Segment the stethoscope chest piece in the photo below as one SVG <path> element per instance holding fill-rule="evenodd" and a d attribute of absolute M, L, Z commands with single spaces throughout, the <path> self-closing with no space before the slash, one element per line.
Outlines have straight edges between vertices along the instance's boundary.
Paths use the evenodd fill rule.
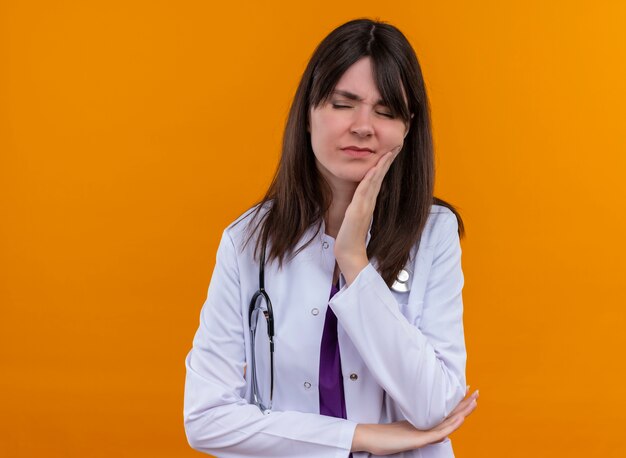
<path fill-rule="evenodd" d="M 407 269 L 402 269 L 399 273 L 394 283 L 392 284 L 391 289 L 397 292 L 408 292 L 410 289 L 410 271 L 406 270 Z"/>

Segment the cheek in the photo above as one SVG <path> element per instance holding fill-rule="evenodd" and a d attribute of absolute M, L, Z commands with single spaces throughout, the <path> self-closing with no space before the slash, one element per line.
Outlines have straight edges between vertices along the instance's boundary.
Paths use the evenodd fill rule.
<path fill-rule="evenodd" d="M 318 112 L 311 115 L 311 129 L 310 127 L 311 142 L 313 149 L 316 154 L 322 152 L 324 148 L 332 147 L 336 141 L 340 127 L 339 122 L 326 114 Z"/>
<path fill-rule="evenodd" d="M 405 130 L 403 125 L 398 126 L 394 125 L 392 126 L 388 126 L 381 134 L 381 147 L 387 149 L 391 149 L 399 145 L 402 145 L 405 137 Z"/>

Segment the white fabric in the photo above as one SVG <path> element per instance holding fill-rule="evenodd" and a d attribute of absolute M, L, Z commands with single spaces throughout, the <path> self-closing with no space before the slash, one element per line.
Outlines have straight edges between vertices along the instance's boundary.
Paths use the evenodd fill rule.
<path fill-rule="evenodd" d="M 279 269 L 276 263 L 266 265 L 266 289 L 272 301 L 275 319 L 275 382 L 273 411 L 265 416 L 250 402 L 251 388 L 245 376 L 246 361 L 250 361 L 250 343 L 247 312 L 250 299 L 258 287 L 258 265 L 253 259 L 254 239 L 242 250 L 248 218 L 225 229 L 221 240 L 207 298 L 200 315 L 200 325 L 186 360 L 184 423 L 189 444 L 195 449 L 221 457 L 348 457 L 356 423 L 384 423 L 406 419 L 419 429 L 429 429 L 442 421 L 465 395 L 465 351 L 463 323 L 461 252 L 455 215 L 445 207 L 433 206 L 419 246 L 413 247 L 407 268 L 411 273 L 409 292 L 397 292 L 389 289 L 372 264 L 364 268 L 349 287 L 341 281 L 341 290 L 328 302 L 335 262 L 333 251 L 334 239 L 324 234 L 324 226 L 309 246 Z M 338 318 L 338 332 L 348 420 L 319 415 L 318 385 L 320 346 L 326 308 L 329 304 Z M 445 458 L 454 457 L 450 440 L 393 456 L 402 457 Z M 257 364 L 261 382 L 269 384 L 269 352 L 262 351 Z M 303 237 L 302 243 L 314 235 L 312 230 Z M 354 458 L 370 456 L 364 453 L 354 453 Z"/>

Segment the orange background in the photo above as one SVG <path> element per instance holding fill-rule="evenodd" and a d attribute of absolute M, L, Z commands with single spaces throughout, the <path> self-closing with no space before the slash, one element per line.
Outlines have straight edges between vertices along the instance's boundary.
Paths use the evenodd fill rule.
<path fill-rule="evenodd" d="M 437 195 L 458 206 L 468 227 L 463 246 L 465 317 L 469 384 L 481 390 L 480 408 L 453 437 L 457 457 L 626 457 L 626 444 L 620 439 L 626 423 L 624 273 L 626 218 L 626 39 L 626 7 L 622 1 L 427 2 L 321 1 L 303 3 L 244 1 L 216 4 L 206 1 L 19 1 L 0 3 L 0 457 L 201 457 L 187 446 L 183 428 L 184 357 L 189 350 L 210 277 L 221 230 L 264 193 L 276 165 L 283 125 L 297 82 L 315 45 L 334 27 L 357 16 L 379 17 L 403 29 L 418 52 L 431 98 L 437 158 Z"/>

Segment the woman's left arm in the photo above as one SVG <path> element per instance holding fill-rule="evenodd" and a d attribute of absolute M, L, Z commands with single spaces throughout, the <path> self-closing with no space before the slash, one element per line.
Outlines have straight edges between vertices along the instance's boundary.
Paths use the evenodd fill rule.
<path fill-rule="evenodd" d="M 451 212 L 436 215 L 435 229 L 440 236 L 434 247 L 433 260 L 427 281 L 419 324 L 409 322 L 401 312 L 398 303 L 382 278 L 372 265 L 368 263 L 349 286 L 336 295 L 330 302 L 331 307 L 370 371 L 378 383 L 397 404 L 408 421 L 417 428 L 424 430 L 432 428 L 446 418 L 464 396 L 466 392 L 465 370 L 466 356 L 464 336 L 462 290 L 464 279 L 461 267 L 461 252 L 455 215 Z"/>
<path fill-rule="evenodd" d="M 419 429 L 430 429 L 447 417 L 466 394 L 465 369 L 466 356 L 463 327 L 463 306 L 461 293 L 464 281 L 461 265 L 461 253 L 456 216 L 451 212 L 437 215 L 433 230 L 440 235 L 434 247 L 433 263 L 429 272 L 419 325 L 409 322 L 401 312 L 398 303 L 382 278 L 370 263 L 366 254 L 365 239 L 382 181 L 398 152 L 386 154 L 366 175 L 359 185 L 347 210 L 335 244 L 335 256 L 348 285 L 331 300 L 330 305 L 338 319 L 378 383 L 397 404 L 408 421 Z"/>

